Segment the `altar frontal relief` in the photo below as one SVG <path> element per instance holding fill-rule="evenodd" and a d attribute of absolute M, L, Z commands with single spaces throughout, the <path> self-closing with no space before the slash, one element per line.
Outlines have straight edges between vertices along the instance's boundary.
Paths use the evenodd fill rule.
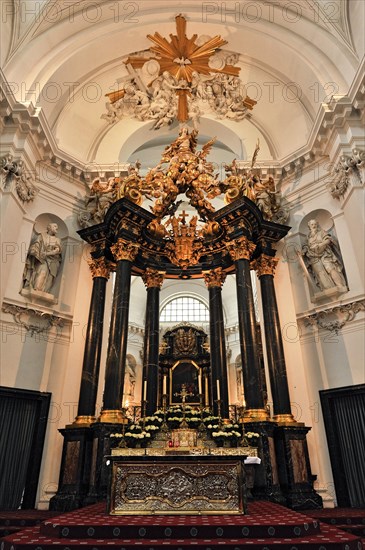
<path fill-rule="evenodd" d="M 161 514 L 181 514 L 220 513 L 235 514 L 243 512 L 242 483 L 242 471 L 241 462 L 236 460 L 218 461 L 215 456 L 212 461 L 202 461 L 196 459 L 192 462 L 184 460 L 159 463 L 139 463 L 135 461 L 131 462 L 113 462 L 113 489 L 110 513 L 116 515 L 135 513 L 144 514 L 156 513 Z"/>

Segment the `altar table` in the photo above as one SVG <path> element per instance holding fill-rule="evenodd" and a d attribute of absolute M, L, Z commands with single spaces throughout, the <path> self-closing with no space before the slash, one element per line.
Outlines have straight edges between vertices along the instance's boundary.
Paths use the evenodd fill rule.
<path fill-rule="evenodd" d="M 244 514 L 246 507 L 246 492 L 244 462 L 246 455 L 228 456 L 211 455 L 197 456 L 192 455 L 178 456 L 107 456 L 107 464 L 109 471 L 109 483 L 107 505 L 109 513 L 113 515 L 142 514 Z"/>

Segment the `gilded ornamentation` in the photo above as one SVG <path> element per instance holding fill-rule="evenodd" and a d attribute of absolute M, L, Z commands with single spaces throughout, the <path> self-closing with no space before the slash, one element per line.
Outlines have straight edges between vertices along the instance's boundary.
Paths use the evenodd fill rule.
<path fill-rule="evenodd" d="M 192 463 L 181 462 L 167 463 L 163 462 L 154 464 L 146 462 L 136 463 L 126 461 L 113 463 L 113 484 L 114 488 L 111 505 L 110 513 L 116 515 L 135 513 L 190 513 L 213 512 L 243 513 L 243 503 L 241 483 L 241 462 L 233 459 L 227 462 L 216 462 L 204 463 L 197 460 Z"/>
<path fill-rule="evenodd" d="M 225 202 L 230 203 L 245 196 L 252 200 L 257 205 L 265 219 L 279 223 L 283 223 L 288 219 L 289 213 L 288 209 L 284 204 L 280 192 L 276 191 L 273 176 L 268 176 L 266 180 L 262 179 L 258 170 L 254 169 L 258 153 L 260 149 L 258 140 L 251 162 L 251 166 L 247 169 L 239 168 L 235 158 L 230 165 L 225 165 L 226 178 L 220 185 L 221 192 L 225 192 Z"/>
<path fill-rule="evenodd" d="M 125 178 L 119 177 L 110 177 L 107 181 L 103 181 L 98 177 L 93 180 L 90 188 L 85 198 L 85 206 L 78 214 L 78 219 L 79 225 L 83 228 L 100 223 L 104 220 L 106 214 L 112 204 L 118 199 L 125 198 L 136 204 L 141 205 L 143 199 L 142 180 L 139 174 L 140 163 L 138 161 L 133 165 L 129 165 L 128 170 L 128 174 Z M 147 191 L 144 195 L 149 196 Z"/>
<path fill-rule="evenodd" d="M 259 278 L 264 275 L 270 275 L 274 276 L 275 270 L 278 262 L 278 258 L 277 258 L 263 254 L 258 258 L 251 262 L 251 266 L 256 272 Z"/>
<path fill-rule="evenodd" d="M 256 247 L 256 246 L 253 242 L 249 241 L 247 237 L 244 236 L 234 241 L 227 241 L 226 245 L 230 255 L 234 261 L 242 259 L 250 260 L 251 257 Z"/>
<path fill-rule="evenodd" d="M 149 268 L 148 267 L 142 276 L 143 281 L 147 289 L 149 288 L 156 287 L 161 288 L 163 283 L 164 278 L 164 274 L 156 270 Z"/>
<path fill-rule="evenodd" d="M 78 221 L 81 227 L 85 228 L 95 224 L 101 223 L 104 219 L 106 213 L 116 199 L 115 178 L 111 178 L 107 181 L 103 181 L 99 178 L 95 178 L 92 182 L 90 189 L 88 189 L 88 193 L 85 198 L 85 208 L 81 210 L 78 215 Z"/>
<path fill-rule="evenodd" d="M 99 277 L 104 278 L 108 280 L 110 275 L 111 267 L 110 263 L 103 257 L 100 258 L 88 260 L 88 264 L 91 272 L 92 278 Z"/>
<path fill-rule="evenodd" d="M 107 112 L 101 117 L 111 124 L 126 116 L 133 116 L 139 120 L 154 120 L 154 129 L 158 129 L 164 125 L 170 124 L 177 118 L 181 123 L 191 119 L 196 128 L 201 114 L 201 102 L 205 101 L 218 118 L 225 118 L 238 121 L 243 119 L 257 102 L 240 94 L 244 86 L 238 76 L 240 68 L 233 65 L 238 62 L 238 56 L 221 50 L 227 42 L 219 36 L 207 39 L 203 37 L 198 38 L 196 34 L 188 39 L 186 35 L 186 19 L 179 14 L 176 18 L 177 35 L 170 34 L 170 42 L 158 33 L 147 36 L 154 44 L 150 49 L 128 58 L 125 63 L 130 74 L 124 81 L 119 90 L 106 94 L 109 100 L 106 106 Z"/>
<path fill-rule="evenodd" d="M 352 302 L 348 304 L 335 307 L 304 317 L 304 323 L 308 326 L 318 327 L 336 334 L 345 326 L 345 324 L 353 320 L 359 311 L 365 311 L 365 300 L 359 300 L 361 301 Z"/>
<path fill-rule="evenodd" d="M 176 331 L 174 338 L 174 351 L 175 355 L 190 354 L 197 354 L 197 345 L 196 336 L 192 328 L 186 330 L 183 328 L 181 328 Z"/>
<path fill-rule="evenodd" d="M 188 226 L 185 219 L 186 214 L 183 212 L 180 217 L 171 217 L 165 225 L 165 227 L 171 224 L 170 239 L 166 245 L 166 253 L 168 257 L 173 264 L 177 265 L 183 269 L 186 269 L 190 266 L 198 263 L 204 246 L 199 238 L 199 233 L 196 229 L 197 221 L 197 216 L 192 217 Z"/>
<path fill-rule="evenodd" d="M 127 261 L 133 262 L 138 252 L 139 246 L 138 244 L 129 242 L 121 238 L 119 238 L 116 244 L 113 245 L 110 249 L 115 258 L 116 261 L 125 260 L 129 260 Z"/>
<path fill-rule="evenodd" d="M 157 166 L 149 170 L 143 178 L 139 173 L 139 162 L 129 169 L 129 175 L 123 179 L 115 177 L 103 182 L 98 177 L 93 181 L 90 192 L 85 201 L 86 208 L 79 213 L 79 222 L 82 227 L 87 227 L 96 223 L 101 223 L 112 203 L 121 198 L 126 198 L 140 206 L 144 198 L 153 201 L 151 209 L 156 218 L 147 226 L 150 234 L 159 239 L 166 238 L 167 243 L 177 242 L 180 249 L 179 258 L 172 256 L 175 262 L 199 261 L 200 240 L 210 240 L 221 231 L 220 225 L 212 219 L 215 208 L 210 201 L 224 192 L 226 203 L 245 196 L 255 202 L 265 218 L 282 224 L 288 218 L 288 210 L 284 208 L 279 193 L 275 191 L 273 177 L 265 181 L 252 171 L 259 149 L 257 145 L 251 164 L 251 169 L 245 172 L 238 168 L 235 160 L 226 170 L 228 175 L 224 181 L 219 181 L 212 163 L 206 160 L 214 143 L 215 137 L 204 144 L 201 150 L 197 150 L 197 130 L 190 131 L 184 126 L 174 141 L 166 147 Z M 176 234 L 176 223 L 173 217 L 181 202 L 177 200 L 179 194 L 184 194 L 205 223 L 189 244 L 187 237 L 192 237 L 193 226 L 196 222 L 194 218 L 190 221 L 190 229 L 185 223 Z M 167 216 L 172 217 L 167 225 L 172 224 L 173 232 L 168 232 L 162 220 Z M 131 231 L 138 233 L 138 229 L 129 219 L 125 221 Z M 185 258 L 180 258 L 183 246 Z M 171 245 L 166 248 L 171 254 Z"/>
<path fill-rule="evenodd" d="M 221 267 L 218 268 L 205 273 L 204 274 L 205 283 L 208 289 L 210 288 L 217 287 L 221 288 L 223 285 L 226 278 L 226 274 Z"/>

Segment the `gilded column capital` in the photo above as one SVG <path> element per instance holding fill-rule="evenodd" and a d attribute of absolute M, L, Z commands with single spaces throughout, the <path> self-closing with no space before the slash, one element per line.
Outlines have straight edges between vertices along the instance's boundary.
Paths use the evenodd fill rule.
<path fill-rule="evenodd" d="M 93 279 L 97 277 L 99 277 L 104 278 L 108 280 L 110 275 L 111 267 L 111 266 L 107 260 L 103 257 L 95 259 L 92 258 L 88 260 L 89 270 L 90 268 L 91 274 Z"/>
<path fill-rule="evenodd" d="M 274 276 L 275 270 L 278 262 L 278 258 L 277 258 L 263 254 L 255 260 L 251 262 L 251 266 L 256 272 L 259 278 L 264 275 L 270 275 Z"/>
<path fill-rule="evenodd" d="M 161 289 L 164 279 L 164 274 L 158 271 L 151 268 L 147 268 L 143 274 L 142 277 L 144 283 L 147 289 L 153 287 L 157 287 Z"/>
<path fill-rule="evenodd" d="M 212 270 L 208 272 L 204 273 L 204 278 L 207 288 L 219 287 L 221 288 L 226 278 L 226 274 L 220 266 L 219 268 Z"/>
<path fill-rule="evenodd" d="M 250 260 L 251 256 L 257 246 L 246 237 L 244 236 L 232 241 L 226 242 L 227 248 L 233 260 L 236 261 L 242 259 Z"/>
<path fill-rule="evenodd" d="M 116 261 L 125 260 L 133 262 L 138 252 L 139 244 L 134 243 L 127 241 L 123 238 L 119 238 L 116 244 L 113 245 L 110 249 Z"/>

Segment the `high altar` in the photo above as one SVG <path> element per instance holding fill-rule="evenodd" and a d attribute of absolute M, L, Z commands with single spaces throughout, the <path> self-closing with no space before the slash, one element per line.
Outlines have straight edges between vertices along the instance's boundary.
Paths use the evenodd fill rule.
<path fill-rule="evenodd" d="M 142 277 L 147 290 L 147 300 L 143 363 L 141 405 L 142 419 L 153 414 L 159 406 L 165 408 L 181 401 L 183 383 L 186 390 L 183 401 L 199 407 L 205 406 L 224 423 L 230 416 L 227 377 L 227 366 L 221 289 L 227 276 L 235 275 L 244 390 L 246 406 L 239 419 L 245 430 L 260 433 L 259 455 L 262 461 L 257 471 L 253 494 L 299 509 L 320 506 L 321 500 L 314 490 L 306 439 L 309 428 L 298 422 L 292 416 L 274 282 L 276 244 L 287 234 L 289 227 L 269 220 L 258 206 L 266 188 L 266 199 L 270 200 L 269 187 L 251 172 L 242 174 L 233 162 L 225 181 L 219 182 L 207 157 L 214 139 L 197 151 L 197 132 L 182 128 L 178 137 L 163 152 L 160 163 L 143 178 L 136 169 L 123 179 L 115 178 L 113 194 L 117 197 L 107 212 L 103 222 L 79 231 L 80 236 L 91 246 L 90 270 L 94 278 L 77 417 L 74 423 L 62 431 L 64 443 L 59 490 L 51 502 L 51 508 L 67 510 L 105 498 L 107 494 L 108 470 L 105 465 L 105 456 L 110 454 L 110 434 L 120 430 L 127 418 L 121 408 L 126 360 L 131 274 Z M 193 327 L 183 326 L 167 332 L 161 350 L 159 339 L 159 291 L 165 279 L 189 280 L 203 277 L 209 292 L 210 320 L 210 350 L 204 334 Z M 261 373 L 250 271 L 254 269 L 260 280 L 273 411 L 272 418 L 266 406 Z M 111 271 L 115 271 L 115 281 L 102 410 L 98 419 L 94 417 L 100 358 L 102 331 L 94 328 L 102 326 L 106 284 Z M 167 455 L 154 461 L 148 453 L 142 457 L 123 457 L 122 462 L 132 469 L 145 465 L 151 472 Z M 242 510 L 242 460 L 235 458 L 235 466 L 229 458 L 227 464 L 238 472 L 234 512 Z M 185 195 L 197 214 L 191 216 L 179 211 L 178 195 Z M 195 454 L 170 457 L 168 463 L 178 460 L 189 465 L 198 459 Z M 226 205 L 216 212 L 210 200 L 224 193 Z M 199 458 L 206 469 L 210 463 L 217 465 L 213 454 L 203 453 Z M 110 498 L 124 474 L 114 472 Z M 152 199 L 151 212 L 140 206 L 145 198 Z M 112 457 L 113 468 L 118 468 L 116 456 Z M 227 458 L 220 458 L 220 468 Z"/>

